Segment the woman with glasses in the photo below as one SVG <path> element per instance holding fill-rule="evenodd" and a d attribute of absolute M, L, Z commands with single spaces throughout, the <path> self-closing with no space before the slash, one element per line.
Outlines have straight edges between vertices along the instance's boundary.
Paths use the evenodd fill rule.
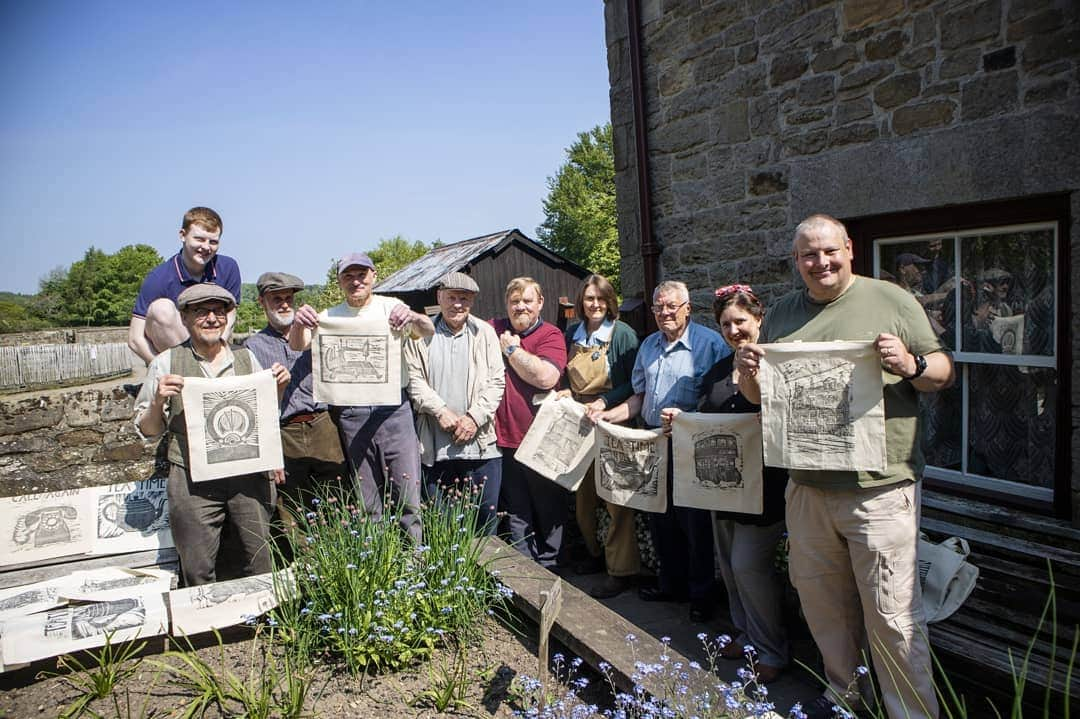
<path fill-rule="evenodd" d="M 784 492 L 788 477 L 785 469 L 766 467 L 764 471 L 764 512 L 759 515 L 718 512 L 714 515 L 718 562 L 727 590 L 732 621 L 739 632 L 735 639 L 721 650 L 721 656 L 730 659 L 742 659 L 747 644 L 755 649 L 754 666 L 760 681 L 767 683 L 775 679 L 788 663 L 789 649 L 784 619 L 783 582 L 774 565 L 776 547 L 784 532 Z M 765 308 L 750 286 L 737 284 L 716 289 L 714 304 L 715 317 L 725 341 L 735 350 L 747 343 L 757 343 Z M 708 413 L 757 413 L 761 406 L 749 402 L 738 390 L 738 374 L 732 353 L 719 361 L 703 377 L 698 411 Z M 672 420 L 681 410 L 668 408 L 661 412 L 662 428 L 670 434 Z"/>

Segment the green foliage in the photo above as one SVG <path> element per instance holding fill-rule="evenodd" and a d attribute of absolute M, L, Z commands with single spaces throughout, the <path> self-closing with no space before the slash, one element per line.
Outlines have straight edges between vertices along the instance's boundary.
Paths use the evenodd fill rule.
<path fill-rule="evenodd" d="M 258 292 L 255 283 L 243 283 L 241 294 L 242 301 L 237 310 L 237 318 L 235 328 L 236 332 L 260 331 L 267 323 L 263 309 L 258 303 Z M 323 285 L 307 285 L 304 289 L 297 292 L 294 299 L 294 308 L 307 304 L 323 309 L 318 303 L 323 289 Z"/>
<path fill-rule="evenodd" d="M 615 177 L 612 126 L 608 123 L 578 134 L 577 139 L 566 151 L 567 158 L 554 177 L 549 177 L 547 182 L 549 193 L 542 203 L 546 219 L 536 230 L 543 244 L 571 260 L 604 276 L 619 290 L 619 251 L 616 221 Z"/>
<path fill-rule="evenodd" d="M 474 708 L 467 700 L 468 692 L 473 679 L 467 671 L 465 648 L 456 643 L 450 656 L 429 668 L 428 675 L 430 685 L 410 702 L 410 706 L 425 706 L 430 707 L 441 713 L 449 710 L 470 710 Z"/>
<path fill-rule="evenodd" d="M 376 520 L 333 494 L 314 501 L 310 512 L 296 512 L 297 526 L 294 537 L 295 575 L 302 601 L 283 604 L 273 615 L 282 635 L 296 645 L 299 656 L 322 657 L 342 664 L 352 673 L 400 669 L 430 656 L 435 647 L 449 640 L 468 642 L 482 623 L 476 620 L 506 591 L 483 569 L 478 545 L 473 539 L 476 522 L 475 500 L 469 496 L 423 507 L 425 545 L 418 546 L 399 529 L 399 512 L 386 512 Z"/>
<path fill-rule="evenodd" d="M 163 260 L 155 249 L 147 245 L 127 245 L 111 255 L 92 247 L 87 250 L 83 258 L 66 269 L 56 268 L 42 279 L 38 296 L 31 305 L 35 315 L 54 324 L 93 325 L 124 325 L 128 323 L 139 288 L 146 275 Z"/>
<path fill-rule="evenodd" d="M 432 249 L 442 246 L 443 242 L 435 241 L 430 246 L 420 241 L 410 242 L 400 234 L 389 238 L 382 238 L 374 249 L 366 251 L 376 267 L 379 282 L 428 253 Z M 319 310 L 344 302 L 344 296 L 338 284 L 337 264 L 339 259 L 333 259 L 327 271 L 326 283 L 314 305 Z"/>
<path fill-rule="evenodd" d="M 63 674 L 64 683 L 83 693 L 60 714 L 61 719 L 73 719 L 87 713 L 95 715 L 89 708 L 89 704 L 96 699 L 103 699 L 111 695 L 119 683 L 135 674 L 143 660 L 137 656 L 147 645 L 146 641 L 137 644 L 133 641 L 117 645 L 112 642 L 113 633 L 106 634 L 104 644 L 98 652 L 88 652 L 88 656 L 94 661 L 85 664 L 73 655 L 67 654 L 57 658 L 57 672 L 40 672 L 37 678 L 46 678 Z"/>

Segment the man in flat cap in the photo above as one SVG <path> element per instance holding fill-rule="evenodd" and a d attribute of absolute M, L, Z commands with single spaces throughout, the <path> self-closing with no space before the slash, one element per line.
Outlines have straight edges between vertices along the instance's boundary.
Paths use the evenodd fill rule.
<path fill-rule="evenodd" d="M 284 272 L 266 272 L 257 279 L 258 301 L 267 318 L 267 326 L 244 342 L 244 346 L 251 351 L 264 367 L 278 362 L 290 370 L 291 380 L 285 390 L 281 405 L 282 444 L 285 462 L 285 483 L 279 487 L 279 500 L 284 500 L 286 512 L 309 502 L 318 487 L 336 485 L 347 476 L 339 434 L 325 403 L 314 402 L 311 350 L 297 351 L 288 346 L 288 335 L 295 316 L 295 294 L 305 286 L 300 278 Z"/>
<path fill-rule="evenodd" d="M 240 301 L 241 277 L 237 262 L 229 257 L 217 254 L 223 227 L 221 216 L 209 207 L 193 207 L 184 214 L 179 232 L 181 251 L 153 269 L 144 280 L 135 302 L 129 327 L 128 346 L 148 364 L 156 354 L 183 341 L 188 335 L 179 315 L 175 303 L 180 293 L 186 288 L 201 283 L 211 282 L 229 291 L 233 298 L 234 305 L 225 324 L 225 340 L 229 338 L 235 319 L 235 304 Z"/>
<path fill-rule="evenodd" d="M 451 272 L 440 280 L 436 293 L 440 312 L 434 321 L 435 332 L 432 336 L 408 343 L 404 349 L 409 375 L 409 392 L 417 417 L 417 431 L 421 445 L 425 493 L 435 497 L 440 489 L 459 488 L 473 492 L 478 503 L 477 528 L 483 534 L 494 533 L 501 478 L 501 453 L 496 444 L 494 416 L 504 393 L 505 376 L 499 339 L 491 325 L 472 316 L 471 308 L 480 288 L 469 275 L 461 272 Z"/>
<path fill-rule="evenodd" d="M 170 524 L 186 587 L 216 582 L 216 565 L 224 521 L 233 524 L 242 553 L 241 577 L 267 572 L 273 567 L 267 543 L 269 521 L 275 494 L 274 484 L 283 481 L 283 470 L 243 475 L 194 483 L 189 475 L 187 434 L 181 393 L 186 377 L 215 378 L 251 374 L 264 368 L 249 350 L 232 351 L 224 338 L 228 315 L 236 307 L 232 293 L 213 283 L 198 283 L 182 291 L 177 299 L 179 314 L 189 338 L 153 357 L 136 403 L 134 421 L 141 437 L 152 438 L 167 432 L 170 469 L 167 485 Z M 281 363 L 270 365 L 280 395 L 289 382 L 290 373 Z"/>
<path fill-rule="evenodd" d="M 365 511 L 376 517 L 382 516 L 384 491 L 390 483 L 393 501 L 400 506 L 402 528 L 418 542 L 422 537 L 422 526 L 419 508 L 421 472 L 418 446 L 411 409 L 405 390 L 409 381 L 403 352 L 401 371 L 402 391 L 400 404 L 391 406 L 331 406 L 331 412 L 337 421 L 347 461 Z M 377 275 L 374 264 L 365 253 L 349 253 L 338 262 L 338 282 L 346 301 L 319 313 L 307 304 L 297 310 L 289 343 L 296 350 L 308 349 L 320 318 L 384 319 L 392 332 L 404 343 L 411 338 L 430 337 L 434 332 L 433 322 L 427 316 L 413 311 L 399 299 L 373 294 Z"/>

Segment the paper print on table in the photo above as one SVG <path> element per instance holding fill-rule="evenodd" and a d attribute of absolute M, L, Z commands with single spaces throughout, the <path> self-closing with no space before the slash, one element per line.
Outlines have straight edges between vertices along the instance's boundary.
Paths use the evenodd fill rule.
<path fill-rule="evenodd" d="M 251 374 L 211 379 L 186 377 L 182 393 L 190 459 L 188 469 L 193 482 L 198 482 L 282 468 L 284 464 L 280 435 L 278 398 L 275 380 L 269 369 Z"/>
<path fill-rule="evenodd" d="M 571 491 L 575 491 L 593 461 L 593 450 L 595 443 L 595 429 L 593 423 L 587 418 L 584 406 L 568 397 L 544 401 L 515 454 L 515 459 L 545 477 Z"/>
<path fill-rule="evenodd" d="M 176 574 L 170 571 L 156 568 L 133 569 L 124 567 L 109 567 L 100 569 L 75 572 L 70 575 L 61 583 L 58 594 L 64 600 L 84 602 L 99 602 L 110 601 L 148 593 L 162 594 L 171 590 L 176 582 Z"/>
<path fill-rule="evenodd" d="M 385 317 L 360 318 L 356 317 L 321 317 L 313 338 L 312 351 L 313 392 L 315 402 L 324 402 L 338 406 L 397 405 L 401 404 L 401 345 L 399 336 L 390 330 Z"/>
<path fill-rule="evenodd" d="M 631 429 L 601 421 L 596 425 L 595 472 L 598 496 L 608 502 L 648 512 L 663 513 L 667 506 L 668 439 L 658 430 Z"/>
<path fill-rule="evenodd" d="M 168 593 L 172 617 L 171 633 L 175 636 L 189 635 L 240 624 L 251 617 L 260 615 L 278 606 L 280 597 L 290 597 L 295 595 L 295 583 L 291 570 L 285 570 L 176 590 Z"/>
<path fill-rule="evenodd" d="M 0 566 L 35 562 L 52 558 L 89 553 L 92 547 L 95 523 L 95 516 L 92 493 L 85 490 L 72 489 L 38 494 L 17 496 L 0 499 Z"/>
<path fill-rule="evenodd" d="M 0 621 L 20 616 L 24 616 L 62 606 L 68 601 L 60 596 L 60 590 L 67 577 L 63 577 L 7 589 L 0 590 Z"/>
<path fill-rule="evenodd" d="M 672 448 L 674 464 L 673 505 L 678 506 L 739 513 L 760 514 L 763 510 L 763 469 L 760 419 L 757 413 L 720 414 L 682 412 L 675 417 L 672 426 Z"/>
<path fill-rule="evenodd" d="M 170 529 L 167 496 L 167 478 L 155 477 L 146 480 L 95 487 L 96 531 L 93 547 L 93 554 L 111 554 L 163 548 L 174 546 Z"/>
<path fill-rule="evenodd" d="M 884 471 L 886 465 L 883 384 L 880 355 L 871 342 L 794 342 L 762 345 L 765 355 L 758 373 L 762 395 L 762 421 L 765 465 L 794 469 L 849 471 Z"/>
<path fill-rule="evenodd" d="M 113 644 L 136 639 L 156 636 L 166 631 L 168 619 L 162 594 L 147 593 L 115 600 L 68 606 L 4 622 L 0 646 L 5 664 L 28 662 L 104 645 L 108 636 Z"/>

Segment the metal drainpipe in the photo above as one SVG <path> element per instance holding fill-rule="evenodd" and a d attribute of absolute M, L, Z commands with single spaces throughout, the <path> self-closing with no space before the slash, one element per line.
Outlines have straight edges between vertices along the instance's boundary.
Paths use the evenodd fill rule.
<path fill-rule="evenodd" d="M 637 165 L 638 208 L 641 245 L 640 249 L 644 274 L 644 319 L 647 333 L 655 330 L 655 319 L 647 307 L 651 304 L 653 290 L 657 284 L 657 259 L 660 254 L 660 247 L 654 242 L 651 220 L 651 198 L 648 179 L 648 148 L 645 118 L 645 103 L 642 70 L 640 10 L 640 0 L 628 0 L 628 36 L 630 47 L 631 79 Z"/>

